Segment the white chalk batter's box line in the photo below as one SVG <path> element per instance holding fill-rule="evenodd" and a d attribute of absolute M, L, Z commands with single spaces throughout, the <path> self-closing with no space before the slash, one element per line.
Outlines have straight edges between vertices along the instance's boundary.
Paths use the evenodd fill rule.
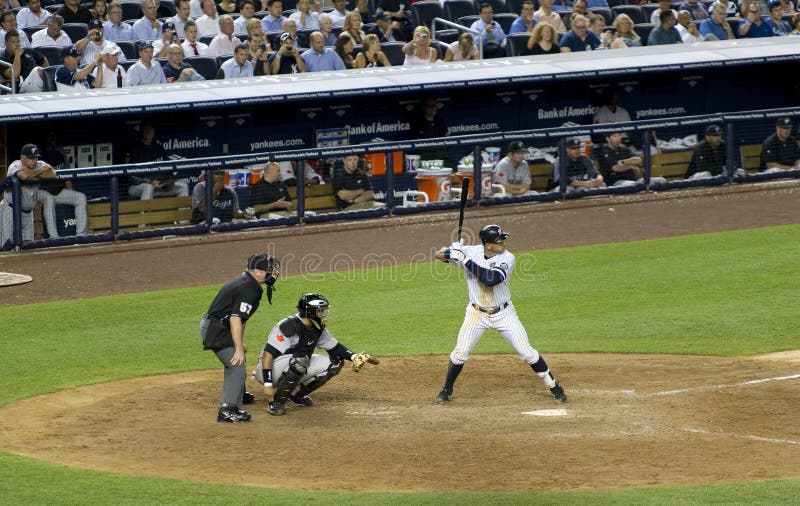
<path fill-rule="evenodd" d="M 718 431 L 711 431 L 687 427 L 683 430 L 686 432 L 706 435 L 710 435 L 730 438 L 730 437 L 755 441 L 776 443 L 783 444 L 797 445 L 800 446 L 800 441 L 776 438 L 772 438 L 750 435 L 743 435 Z"/>
<path fill-rule="evenodd" d="M 654 397 L 672 395 L 694 392 L 717 390 L 725 388 L 733 388 L 760 384 L 775 381 L 782 381 L 796 379 L 800 378 L 800 374 L 793 375 L 768 378 L 744 381 L 739 383 L 705 386 L 674 390 L 637 395 L 640 397 Z"/>

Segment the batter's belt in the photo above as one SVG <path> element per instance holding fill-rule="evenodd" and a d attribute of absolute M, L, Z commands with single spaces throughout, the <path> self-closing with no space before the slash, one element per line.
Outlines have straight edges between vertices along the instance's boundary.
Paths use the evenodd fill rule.
<path fill-rule="evenodd" d="M 508 301 L 498 306 L 490 307 L 486 307 L 480 306 L 476 304 L 471 304 L 473 308 L 481 312 L 491 315 L 493 315 L 508 307 L 510 304 Z"/>

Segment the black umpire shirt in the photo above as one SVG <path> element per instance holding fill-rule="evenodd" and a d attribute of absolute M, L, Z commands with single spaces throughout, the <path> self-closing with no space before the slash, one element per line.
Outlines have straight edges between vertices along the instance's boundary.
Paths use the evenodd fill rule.
<path fill-rule="evenodd" d="M 614 172 L 613 167 L 621 161 L 632 157 L 633 155 L 629 147 L 623 146 L 616 148 L 611 148 L 608 144 L 604 144 L 595 150 L 595 157 L 597 161 L 601 175 L 603 176 L 605 183 L 609 186 L 613 186 L 617 181 L 624 180 L 636 181 L 635 171 L 631 169 L 623 172 Z"/>
<path fill-rule="evenodd" d="M 687 178 L 696 173 L 708 171 L 714 176 L 721 175 L 726 169 L 726 150 L 724 142 L 719 145 L 716 149 L 703 139 L 695 148 L 685 176 Z"/>
<path fill-rule="evenodd" d="M 287 186 L 281 181 L 271 183 L 261 179 L 251 187 L 250 194 L 250 205 L 268 204 L 282 200 L 292 201 Z M 271 211 L 267 211 L 259 214 L 259 217 L 268 213 Z"/>
<path fill-rule="evenodd" d="M 793 166 L 796 160 L 800 159 L 800 149 L 797 144 L 797 140 L 794 136 L 790 136 L 785 142 L 779 140 L 776 133 L 774 133 L 766 139 L 763 145 L 760 162 L 760 170 L 763 171 L 767 169 L 766 164 L 770 162 Z"/>
<path fill-rule="evenodd" d="M 263 293 L 263 289 L 255 278 L 247 272 L 243 272 L 242 274 L 228 282 L 222 287 L 209 307 L 207 314 L 212 316 L 229 325 L 228 321 L 231 316 L 238 316 L 241 320 L 246 321 L 251 317 L 258 307 Z"/>

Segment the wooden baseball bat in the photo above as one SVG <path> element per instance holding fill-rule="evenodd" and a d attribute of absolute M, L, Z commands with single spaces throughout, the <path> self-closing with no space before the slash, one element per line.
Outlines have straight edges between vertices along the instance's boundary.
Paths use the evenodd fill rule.
<path fill-rule="evenodd" d="M 470 178 L 464 178 L 461 183 L 460 205 L 459 212 L 459 219 L 457 233 L 457 241 L 460 242 L 461 240 L 464 217 L 470 184 Z"/>

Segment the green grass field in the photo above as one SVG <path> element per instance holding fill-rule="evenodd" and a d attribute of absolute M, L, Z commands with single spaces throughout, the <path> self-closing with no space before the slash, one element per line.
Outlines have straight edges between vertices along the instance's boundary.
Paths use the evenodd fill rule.
<path fill-rule="evenodd" d="M 800 225 L 627 243 L 519 253 L 512 288 L 514 303 L 537 348 L 545 352 L 662 353 L 737 356 L 800 348 L 796 329 L 800 328 L 800 274 Z M 63 388 L 122 378 L 219 367 L 214 355 L 202 352 L 197 333 L 198 321 L 219 287 L 215 286 L 0 308 L 4 328 L 0 364 L 3 376 L 0 404 Z M 695 504 L 700 503 L 795 504 L 800 496 L 800 479 L 697 487 L 658 487 L 607 491 L 513 494 L 348 494 L 277 490 L 150 479 L 71 469 L 0 452 L 0 504 L 214 504 L 218 503 L 413 504 L 476 503 L 486 504 L 573 503 L 610 504 Z M 261 345 L 276 319 L 292 312 L 299 295 L 310 290 L 324 293 L 332 302 L 330 326 L 335 335 L 352 348 L 386 356 L 450 353 L 466 300 L 466 286 L 457 269 L 439 263 L 396 266 L 280 280 L 273 307 L 264 302 L 248 328 L 247 341 L 252 348 Z M 482 339 L 475 353 L 510 353 L 504 340 Z M 365 334 L 366 329 L 381 329 L 376 334 Z"/>

